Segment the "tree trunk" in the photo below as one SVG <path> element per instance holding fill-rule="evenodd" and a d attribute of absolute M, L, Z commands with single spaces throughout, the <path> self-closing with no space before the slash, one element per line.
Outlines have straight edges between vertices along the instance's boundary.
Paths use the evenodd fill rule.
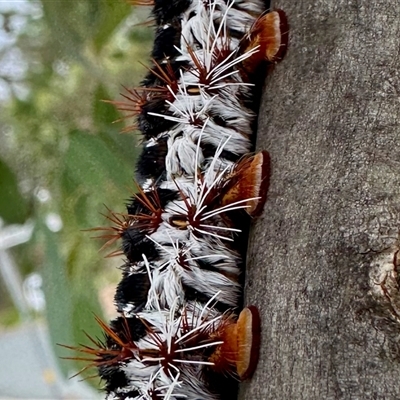
<path fill-rule="evenodd" d="M 260 117 L 257 149 L 269 150 L 272 161 L 272 172 L 268 198 L 262 217 L 256 220 L 252 229 L 248 255 L 245 304 L 254 304 L 259 307 L 262 319 L 262 345 L 258 369 L 252 380 L 241 386 L 240 399 L 254 400 L 281 399 L 400 399 L 400 303 L 396 255 L 400 222 L 400 157 L 399 96 L 400 2 L 388 0 L 301 0 L 295 1 L 281 0 L 272 5 L 286 11 L 290 27 L 290 41 L 286 58 L 269 74 L 265 87 Z"/>

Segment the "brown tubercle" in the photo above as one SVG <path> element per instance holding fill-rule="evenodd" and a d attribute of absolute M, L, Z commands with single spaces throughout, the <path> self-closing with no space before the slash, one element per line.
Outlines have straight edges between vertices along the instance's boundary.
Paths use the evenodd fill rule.
<path fill-rule="evenodd" d="M 275 10 L 265 14 L 258 18 L 242 43 L 243 53 L 255 48 L 258 46 L 259 51 L 250 57 L 243 61 L 243 68 L 249 73 L 253 73 L 261 62 L 265 60 L 270 63 L 276 62 L 282 59 L 286 51 L 288 42 L 288 24 L 286 14 L 281 10 Z"/>
<path fill-rule="evenodd" d="M 228 174 L 225 188 L 225 192 L 222 198 L 222 206 L 223 206 L 248 199 L 245 210 L 252 217 L 259 215 L 261 212 L 266 199 L 269 184 L 270 168 L 270 158 L 268 152 L 262 151 L 253 156 L 244 158 L 236 164 L 230 174 Z"/>
<path fill-rule="evenodd" d="M 215 350 L 208 360 L 214 364 L 213 370 L 219 373 L 236 375 L 242 381 L 250 378 L 253 374 L 258 363 L 260 342 L 260 318 L 258 310 L 255 306 L 251 306 L 242 310 L 236 323 L 234 322 L 227 322 L 219 333 L 219 339 L 223 341 Z"/>

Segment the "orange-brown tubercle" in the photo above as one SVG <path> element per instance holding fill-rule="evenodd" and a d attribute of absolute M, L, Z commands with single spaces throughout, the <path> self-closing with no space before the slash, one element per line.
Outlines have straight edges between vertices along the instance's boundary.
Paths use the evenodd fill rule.
<path fill-rule="evenodd" d="M 286 46 L 282 40 L 282 35 L 287 24 L 282 21 L 287 19 L 284 12 L 280 10 L 277 10 L 267 14 L 263 17 L 261 21 L 262 25 L 258 38 L 261 48 L 263 48 L 263 53 L 267 61 L 272 62 L 279 60 L 282 52 Z"/>
<path fill-rule="evenodd" d="M 265 60 L 270 63 L 273 63 L 282 59 L 286 51 L 288 42 L 288 25 L 286 15 L 282 10 L 275 10 L 261 16 L 255 23 L 250 31 L 244 44 L 244 52 L 249 51 L 258 46 L 259 51 L 244 61 L 243 64 L 244 69 L 249 73 L 253 73 L 261 62 Z"/>
<path fill-rule="evenodd" d="M 238 353 L 236 365 L 238 375 L 241 380 L 245 380 L 251 377 L 256 369 L 259 357 L 260 340 L 261 322 L 258 310 L 255 306 L 249 306 L 240 313 L 237 323 L 237 337 L 238 343 L 237 345 Z"/>
<path fill-rule="evenodd" d="M 260 215 L 266 200 L 270 181 L 270 157 L 268 152 L 264 150 L 256 155 L 254 160 L 252 164 L 256 170 L 254 174 L 258 181 L 256 186 L 257 190 L 254 197 L 259 197 L 259 199 L 253 201 L 253 206 L 246 211 L 253 217 Z"/>
<path fill-rule="evenodd" d="M 214 363 L 213 371 L 223 374 L 230 374 L 236 376 L 241 380 L 249 379 L 253 374 L 257 365 L 259 356 L 260 338 L 260 318 L 258 310 L 255 306 L 251 306 L 242 310 L 236 323 L 231 322 L 226 324 L 218 334 L 218 339 L 224 342 L 216 348 L 210 357 L 208 361 Z"/>
<path fill-rule="evenodd" d="M 281 60 L 285 55 L 288 47 L 289 41 L 289 26 L 286 14 L 283 10 L 278 9 L 276 12 L 279 13 L 280 20 L 280 24 L 281 44 L 278 52 L 275 56 L 275 60 Z"/>
<path fill-rule="evenodd" d="M 256 216 L 260 214 L 266 199 L 269 184 L 270 166 L 270 158 L 268 152 L 262 151 L 251 157 L 247 157 L 238 163 L 228 181 L 228 185 L 225 192 L 222 197 L 222 207 L 240 201 L 252 198 L 254 200 L 249 200 L 246 204 L 246 212 L 251 216 Z"/>

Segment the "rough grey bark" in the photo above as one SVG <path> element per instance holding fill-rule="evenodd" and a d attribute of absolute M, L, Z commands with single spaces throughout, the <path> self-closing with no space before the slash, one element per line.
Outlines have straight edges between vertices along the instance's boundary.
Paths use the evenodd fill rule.
<path fill-rule="evenodd" d="M 400 322 L 397 264 L 393 260 L 397 247 L 400 224 L 400 78 L 400 2 L 389 0 L 309 0 L 289 1 L 280 0 L 272 6 L 286 10 L 290 26 L 290 44 L 286 58 L 270 73 L 265 86 L 257 148 L 269 150 L 272 160 L 272 173 L 268 199 L 262 217 L 254 223 L 249 246 L 245 303 L 260 307 L 263 324 L 262 345 L 258 369 L 250 382 L 241 385 L 240 399 L 400 399 Z"/>

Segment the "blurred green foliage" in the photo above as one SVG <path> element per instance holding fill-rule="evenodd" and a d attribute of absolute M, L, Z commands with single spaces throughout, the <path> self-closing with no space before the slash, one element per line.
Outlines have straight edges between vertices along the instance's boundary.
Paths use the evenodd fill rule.
<path fill-rule="evenodd" d="M 122 0 L 31 1 L 21 1 L 22 6 L 4 11 L 0 8 L 3 33 L 13 38 L 13 42 L 0 47 L 0 89 L 4 89 L 0 119 L 0 216 L 6 224 L 21 223 L 29 219 L 36 225 L 32 241 L 12 250 L 24 275 L 36 270 L 43 275 L 47 306 L 47 315 L 51 335 L 54 341 L 72 345 L 85 341 L 82 329 L 95 336 L 98 332 L 92 313 L 101 314 L 99 291 L 107 282 L 119 280 L 119 272 L 115 267 L 122 261 L 106 259 L 98 251 L 102 243 L 90 239 L 91 233 L 81 231 L 92 227 L 108 225 L 106 218 L 99 213 L 106 213 L 105 205 L 116 211 L 123 212 L 125 202 L 129 196 L 129 188 L 133 190 L 132 176 L 138 145 L 135 135 L 120 135 L 124 123 L 112 123 L 122 116 L 109 104 L 100 100 L 118 98 L 123 85 L 129 87 L 137 85 L 144 74 L 144 69 L 136 60 L 141 60 L 146 63 L 152 39 L 152 29 L 138 24 L 148 18 L 142 9 L 139 14 Z M 10 73 L 1 67 L 14 53 L 16 66 L 22 66 L 19 74 Z M 57 234 L 47 222 L 50 213 L 61 216 L 62 228 Z M 134 41 L 135 36 L 141 38 L 140 44 Z M 63 365 L 64 372 L 72 367 Z"/>
<path fill-rule="evenodd" d="M 0 161 L 0 193 L 2 194 L 0 197 L 0 215 L 3 220 L 8 223 L 23 223 L 27 217 L 27 206 L 24 198 L 18 188 L 18 184 L 16 175 L 13 172 L 1 159 Z"/>

